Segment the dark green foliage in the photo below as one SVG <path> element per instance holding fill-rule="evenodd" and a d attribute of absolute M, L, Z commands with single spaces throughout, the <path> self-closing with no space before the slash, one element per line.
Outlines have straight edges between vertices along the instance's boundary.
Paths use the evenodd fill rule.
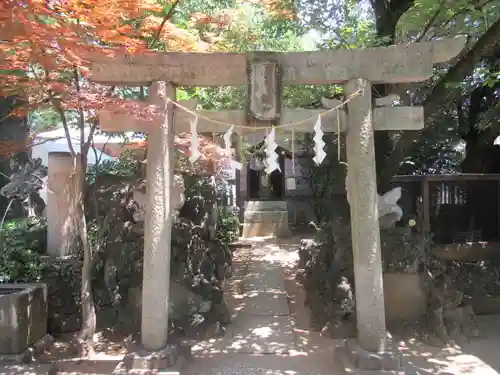
<path fill-rule="evenodd" d="M 240 224 L 238 212 L 238 208 L 226 207 L 219 207 L 219 211 L 217 229 L 217 237 L 222 243 L 229 244 L 235 241 L 239 238 L 240 232 Z"/>
<path fill-rule="evenodd" d="M 2 238 L 2 242 L 0 250 L 0 283 L 13 282 L 27 282 L 38 281 L 42 278 L 43 268 L 41 257 L 46 251 L 46 224 L 45 219 L 35 218 L 12 220 L 4 224 L 4 227 L 1 233 Z"/>
<path fill-rule="evenodd" d="M 0 283 L 19 283 L 42 282 L 48 285 L 48 331 L 52 334 L 75 331 L 79 329 L 81 320 L 80 299 L 80 279 L 81 263 L 76 258 L 59 259 L 45 255 L 46 251 L 47 225 L 43 218 L 32 218 L 12 220 L 5 224 L 2 232 L 3 244 L 0 255 Z"/>
<path fill-rule="evenodd" d="M 116 160 L 106 160 L 100 163 L 98 167 L 96 165 L 87 172 L 87 180 L 89 184 L 93 184 L 96 178 L 96 174 L 103 175 L 105 174 L 110 175 L 127 177 L 131 177 L 138 176 L 139 172 L 139 162 L 133 157 L 132 152 L 126 150 L 121 153 L 119 158 Z"/>

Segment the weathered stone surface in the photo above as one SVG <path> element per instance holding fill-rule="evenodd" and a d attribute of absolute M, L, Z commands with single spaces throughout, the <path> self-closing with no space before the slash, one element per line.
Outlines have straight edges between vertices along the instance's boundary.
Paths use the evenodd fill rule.
<path fill-rule="evenodd" d="M 245 212 L 250 211 L 254 212 L 257 211 L 261 212 L 266 211 L 287 211 L 287 202 L 280 200 L 278 201 L 246 201 L 244 204 L 244 208 Z"/>
<path fill-rule="evenodd" d="M 445 343 L 449 342 L 450 340 L 459 341 L 480 335 L 474 311 L 473 310 L 470 298 L 466 298 L 463 293 L 457 290 L 460 280 L 453 277 L 449 271 L 444 274 L 434 273 L 436 274 L 426 273 L 422 274 L 421 279 L 422 287 L 426 294 L 428 302 L 428 308 L 424 319 L 426 328 L 433 334 L 433 338 Z"/>
<path fill-rule="evenodd" d="M 286 203 L 285 201 L 250 201 L 245 203 L 244 219 L 242 235 L 243 238 L 260 237 L 274 236 L 281 237 L 288 236 L 290 233 L 288 225 L 288 213 Z"/>
<path fill-rule="evenodd" d="M 277 62 L 264 58 L 250 61 L 249 77 L 250 85 L 250 111 L 253 117 L 262 121 L 269 121 L 276 120 L 280 115 L 280 110 L 279 106 L 280 100 L 280 94 L 278 86 L 280 79 L 278 70 L 279 68 Z"/>
<path fill-rule="evenodd" d="M 150 89 L 151 104 L 159 105 L 167 114 L 164 123 L 160 127 L 151 129 L 149 134 L 146 188 L 147 193 L 146 218 L 144 236 L 144 250 L 141 336 L 142 344 L 150 350 L 158 350 L 164 347 L 167 343 L 169 327 L 168 320 L 168 309 L 171 257 L 171 232 L 173 215 L 173 207 L 170 199 L 174 182 L 174 155 L 173 104 L 167 101 L 168 98 L 175 98 L 175 88 L 171 83 L 157 82 Z"/>
<path fill-rule="evenodd" d="M 42 284 L 0 284 L 0 354 L 13 355 L 21 353 L 27 350 L 27 349 L 45 336 L 47 332 L 47 294 L 46 285 Z"/>
<path fill-rule="evenodd" d="M 287 222 L 267 222 L 265 223 L 243 223 L 242 237 L 245 238 L 274 236 L 279 237 L 286 237 L 290 234 Z"/>
<path fill-rule="evenodd" d="M 250 313 L 257 316 L 288 316 L 290 313 L 288 303 L 287 295 L 283 293 L 263 292 L 254 294 L 250 292 L 242 294 L 239 298 L 228 299 L 227 304 L 240 314 L 248 314 Z"/>
<path fill-rule="evenodd" d="M 384 297 L 386 317 L 387 322 L 393 323 L 416 322 L 425 314 L 427 305 L 427 299 L 422 288 L 419 274 L 415 273 L 384 273 Z"/>
<path fill-rule="evenodd" d="M 457 55 L 465 46 L 466 38 L 462 37 L 431 42 L 353 50 L 340 50 L 324 52 L 302 52 L 274 54 L 282 69 L 282 81 L 284 85 L 307 85 L 342 83 L 356 76 L 365 78 L 375 83 L 398 83 L 422 81 L 431 77 L 434 63 L 447 61 Z M 92 56 L 91 79 L 98 83 L 125 85 L 142 85 L 156 81 L 169 81 L 181 86 L 230 86 L 247 84 L 247 71 L 248 63 L 246 54 L 213 53 L 209 54 L 183 53 L 150 53 L 139 56 L 127 56 L 111 49 L 112 57 L 103 54 Z"/>
<path fill-rule="evenodd" d="M 354 340 L 348 340 L 346 347 L 350 352 L 353 363 L 356 368 L 364 370 L 400 370 L 403 366 L 403 359 L 400 353 L 397 353 L 389 349 L 380 353 L 372 353 L 364 350 L 357 345 Z"/>
<path fill-rule="evenodd" d="M 27 348 L 20 353 L 10 354 L 6 354 L 0 353 L 0 369 L 2 363 L 5 362 L 9 363 L 10 362 L 18 364 L 25 363 L 31 363 L 35 361 L 39 355 L 44 353 L 53 343 L 53 337 L 48 334 L 44 334 L 40 339 L 33 343 Z"/>
<path fill-rule="evenodd" d="M 288 211 L 250 211 L 246 210 L 244 213 L 244 222 L 248 224 L 259 223 L 278 223 L 284 221 L 288 221 Z"/>
<path fill-rule="evenodd" d="M 483 314 L 500 314 L 500 296 L 474 296 L 471 301 L 474 313 L 478 315 Z"/>
<path fill-rule="evenodd" d="M 73 172 L 73 158 L 69 152 L 51 152 L 48 157 L 47 204 L 46 208 L 47 226 L 47 251 L 49 255 L 56 256 L 66 256 L 71 254 L 72 250 L 73 234 L 75 230 L 70 216 L 71 208 L 71 193 L 69 189 L 71 185 L 71 176 Z"/>
<path fill-rule="evenodd" d="M 413 107 L 397 106 L 395 107 L 381 107 L 373 109 L 375 130 L 418 130 L 423 128 L 423 108 L 417 106 Z M 112 132 L 131 131 L 140 131 L 147 132 L 156 127 L 160 126 L 165 116 L 160 114 L 151 119 L 145 119 L 130 115 L 127 111 L 117 109 L 105 108 L 99 112 L 100 125 L 103 130 Z M 206 132 L 223 133 L 227 131 L 227 126 L 215 122 L 242 124 L 246 123 L 246 112 L 242 110 L 224 110 L 222 111 L 199 111 L 200 115 L 210 118 L 213 122 L 200 117 L 197 126 L 200 132 Z M 319 113 L 324 113 L 324 109 L 282 108 L 279 123 L 283 125 L 303 121 L 301 124 L 291 127 L 280 128 L 280 133 L 290 133 L 292 129 L 297 133 L 309 133 Z M 347 131 L 347 122 L 344 110 L 339 110 L 339 117 L 340 123 L 337 123 L 337 114 L 335 110 L 322 116 L 322 131 L 327 132 Z M 175 134 L 190 132 L 190 120 L 192 115 L 180 109 L 175 109 Z M 196 106 L 194 101 L 180 101 L 181 105 L 194 110 Z M 243 128 L 238 128 L 234 131 L 243 134 L 250 131 Z M 256 132 L 251 129 L 252 135 Z"/>
<path fill-rule="evenodd" d="M 182 176 L 175 174 L 174 177 L 172 189 L 171 194 L 171 200 L 172 210 L 178 213 L 183 206 L 185 202 L 185 190 L 184 181 Z M 141 184 L 141 186 L 133 190 L 133 199 L 137 205 L 137 209 L 134 213 L 134 217 L 135 221 L 140 222 L 144 222 L 145 218 L 145 212 L 147 200 L 147 195 L 146 188 L 145 184 Z"/>
<path fill-rule="evenodd" d="M 170 344 L 165 348 L 158 351 L 152 352 L 139 348 L 133 352 L 127 354 L 123 361 L 119 363 L 113 372 L 115 375 L 138 374 L 155 374 L 167 371 L 178 372 L 180 373 L 185 366 L 192 358 L 191 349 L 188 345 L 180 344 Z"/>
<path fill-rule="evenodd" d="M 356 340 L 346 340 L 344 346 L 340 346 L 335 349 L 334 355 L 337 366 L 347 374 L 364 375 L 404 375 L 407 373 L 403 362 L 403 358 L 399 352 L 390 345 L 382 352 L 374 353 L 366 351 L 360 347 Z"/>
<path fill-rule="evenodd" d="M 367 350 L 378 352 L 386 337 L 386 328 L 384 304 L 381 249 L 377 205 L 377 180 L 375 170 L 374 132 L 372 120 L 372 103 L 370 82 L 360 79 L 353 79 L 346 84 L 346 94 L 349 95 L 363 88 L 363 94 L 355 98 L 348 103 L 349 117 L 349 129 L 346 139 L 347 161 L 349 165 L 347 175 L 347 196 L 350 203 L 354 274 L 356 294 L 356 309 L 358 329 L 358 336 L 361 346 Z"/>

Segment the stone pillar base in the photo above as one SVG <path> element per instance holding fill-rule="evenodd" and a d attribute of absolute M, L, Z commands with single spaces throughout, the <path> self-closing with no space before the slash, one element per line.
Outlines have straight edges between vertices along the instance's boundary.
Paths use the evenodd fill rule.
<path fill-rule="evenodd" d="M 192 358 L 190 346 L 182 344 L 172 344 L 159 351 L 152 352 L 140 348 L 126 355 L 122 362 L 119 363 L 113 372 L 114 375 L 142 374 L 140 375 L 158 374 L 162 373 L 172 375 L 181 373 L 188 361 Z"/>
<path fill-rule="evenodd" d="M 388 349 L 382 353 L 372 353 L 360 348 L 355 340 L 346 340 L 343 346 L 336 347 L 334 356 L 336 364 L 341 373 L 353 375 L 409 375 L 414 373 L 404 366 L 402 355 L 388 344 Z"/>

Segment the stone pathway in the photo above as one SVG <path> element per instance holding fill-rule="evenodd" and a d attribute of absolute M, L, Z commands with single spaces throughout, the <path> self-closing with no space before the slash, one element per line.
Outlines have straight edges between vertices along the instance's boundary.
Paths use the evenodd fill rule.
<path fill-rule="evenodd" d="M 305 291 L 294 279 L 298 257 L 297 249 L 300 239 L 295 238 L 280 242 L 270 240 L 255 242 L 255 248 L 238 250 L 234 255 L 235 273 L 226 291 L 226 299 L 233 314 L 233 321 L 223 338 L 200 342 L 193 347 L 194 361 L 184 370 L 181 375 L 344 375 L 344 371 L 335 367 L 333 355 L 335 347 L 342 344 L 342 340 L 328 339 L 310 330 L 310 310 L 304 307 Z M 402 346 L 407 348 L 402 354 L 415 375 L 500 375 L 500 358 L 498 351 L 500 340 L 500 316 L 478 317 L 483 337 L 456 347 L 430 347 L 413 340 L 408 341 Z"/>
<path fill-rule="evenodd" d="M 226 299 L 233 314 L 233 322 L 228 328 L 224 337 L 220 339 L 214 339 L 199 343 L 192 348 L 196 359 L 183 373 L 190 375 L 268 374 L 307 375 L 334 374 L 332 370 L 333 364 L 332 352 L 319 358 L 318 354 L 309 353 L 305 350 L 304 342 L 297 333 L 294 320 L 291 313 L 285 283 L 285 266 L 295 264 L 297 253 L 287 246 L 280 246 L 274 239 L 265 241 L 256 241 L 253 249 L 240 249 L 235 254 L 235 274 L 226 292 Z"/>

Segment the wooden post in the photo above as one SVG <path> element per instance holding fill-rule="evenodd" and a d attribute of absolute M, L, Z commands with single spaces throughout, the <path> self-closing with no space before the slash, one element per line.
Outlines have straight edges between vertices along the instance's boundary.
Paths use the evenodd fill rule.
<path fill-rule="evenodd" d="M 166 112 L 163 124 L 157 127 L 151 127 L 148 137 L 147 172 L 146 192 L 147 196 L 145 226 L 142 301 L 142 313 L 141 336 L 142 344 L 146 349 L 154 351 L 163 349 L 167 346 L 168 332 L 168 326 L 171 246 L 172 211 L 171 202 L 171 195 L 174 178 L 173 171 L 174 161 L 173 103 L 167 102 L 167 98 L 175 99 L 175 87 L 171 84 L 163 82 L 151 84 L 150 91 L 150 101 L 164 108 Z"/>
<path fill-rule="evenodd" d="M 431 229 L 430 222 L 430 209 L 431 205 L 430 196 L 430 189 L 429 180 L 425 175 L 422 181 L 422 203 L 423 213 L 421 227 L 423 234 L 429 234 Z"/>
<path fill-rule="evenodd" d="M 386 331 L 382 269 L 380 237 L 378 215 L 374 139 L 371 88 L 370 83 L 362 79 L 353 79 L 348 81 L 345 89 L 346 95 L 351 95 L 364 86 L 364 92 L 348 103 L 348 127 L 346 141 L 348 171 L 347 176 L 347 184 L 351 218 L 351 234 L 352 238 L 358 335 L 359 344 L 363 350 L 376 353 L 385 351 Z"/>

